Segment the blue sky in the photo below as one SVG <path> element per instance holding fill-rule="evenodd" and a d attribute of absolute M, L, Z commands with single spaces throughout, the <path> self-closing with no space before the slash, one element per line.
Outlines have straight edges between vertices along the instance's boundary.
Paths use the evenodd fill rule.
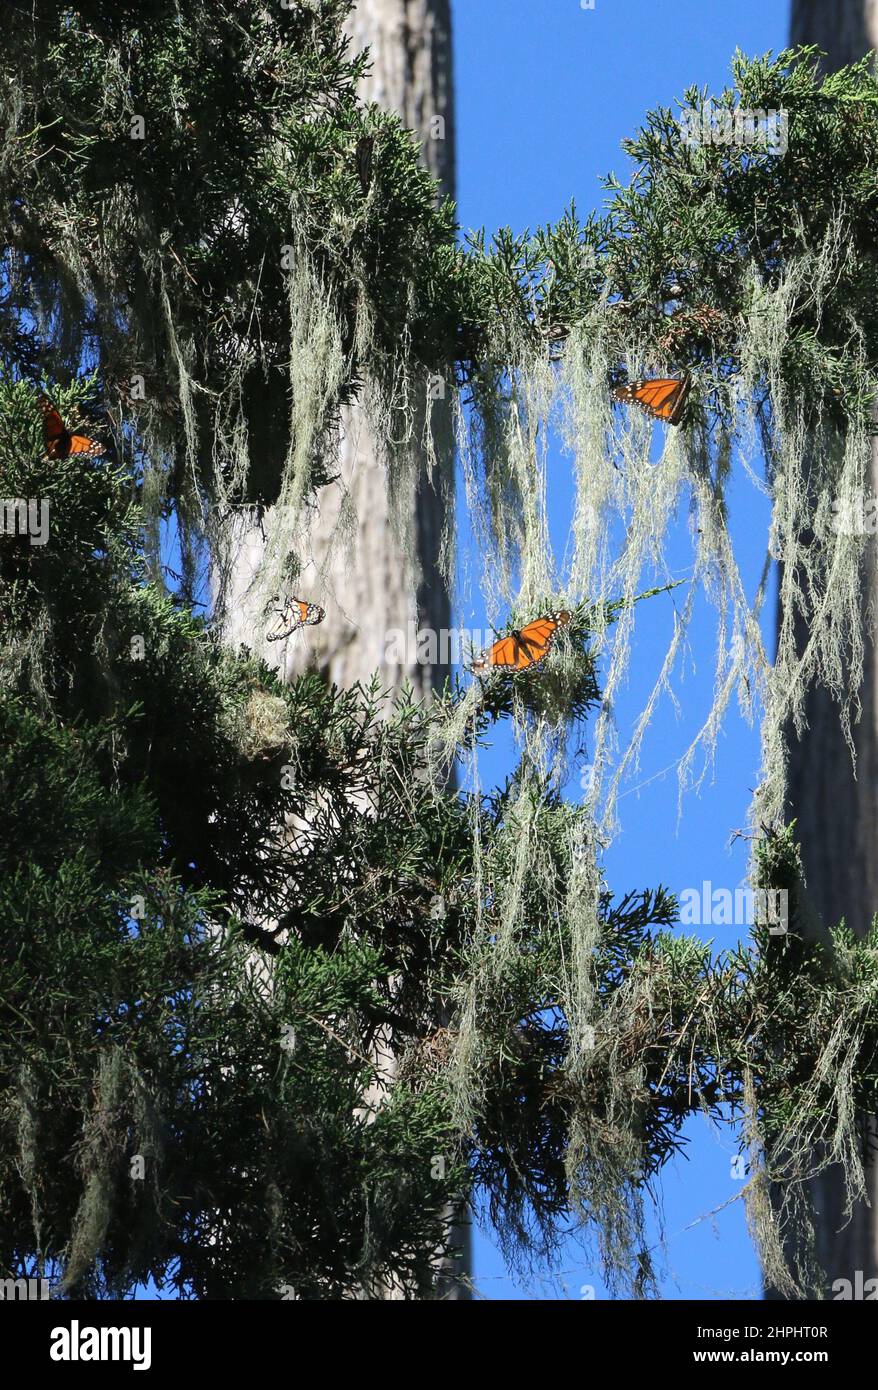
<path fill-rule="evenodd" d="M 574 197 L 581 215 L 602 203 L 601 175 L 614 170 L 624 181 L 631 168 L 618 143 L 637 128 L 649 108 L 673 103 L 691 83 L 718 91 L 728 84 L 730 59 L 737 47 L 750 56 L 784 48 L 788 36 L 789 0 L 677 0 L 673 7 L 648 0 L 595 0 L 593 9 L 568 0 L 453 0 L 456 83 L 459 220 L 464 228 L 511 226 L 517 230 L 555 220 Z M 712 776 L 698 795 L 688 795 L 678 824 L 675 764 L 710 705 L 714 620 L 702 606 L 693 629 L 686 667 L 674 682 L 682 715 L 663 704 L 648 739 L 638 775 L 621 802 L 622 832 L 605 857 L 609 884 L 618 890 L 664 884 L 677 893 L 707 881 L 734 889 L 746 872 L 747 845 L 729 838 L 745 824 L 759 765 L 758 736 L 734 712 L 726 723 Z M 747 1233 L 739 1180 L 732 1176 L 733 1134 L 711 1132 L 703 1121 L 693 1121 L 687 1130 L 690 1146 L 664 1173 L 659 1190 L 667 1247 L 660 1290 L 665 1298 L 724 1299 L 760 1297 L 759 1269 Z M 475 1234 L 475 1281 L 482 1298 L 581 1299 L 583 1286 L 607 1296 L 595 1262 L 571 1241 L 555 1271 L 542 1270 L 523 1287 L 513 1279 L 488 1232 Z M 641 708 L 668 638 L 673 611 L 670 597 L 652 600 L 648 624 L 641 623 L 629 683 L 616 708 L 621 727 Z M 730 522 L 740 564 L 752 594 L 761 569 L 767 532 L 767 507 L 752 485 L 739 479 L 729 492 Z M 551 463 L 550 520 L 556 551 L 563 552 L 573 495 L 569 462 L 558 451 Z M 509 751 L 501 748 L 480 767 L 483 782 L 502 776 Z M 741 929 L 714 927 L 708 932 L 718 949 L 732 945 Z M 484 626 L 484 614 L 468 602 L 456 614 L 461 624 Z M 679 572 L 685 575 L 691 556 L 683 516 L 679 536 Z M 766 606 L 766 636 L 771 632 L 773 603 Z M 460 543 L 466 545 L 465 516 Z"/>

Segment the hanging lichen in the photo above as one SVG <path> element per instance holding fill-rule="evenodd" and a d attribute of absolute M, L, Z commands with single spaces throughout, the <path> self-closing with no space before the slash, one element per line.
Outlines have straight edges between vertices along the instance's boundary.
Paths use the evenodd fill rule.
<path fill-rule="evenodd" d="M 407 1078 L 431 1067 L 342 1146 L 348 1159 L 377 1152 L 400 1121 L 419 1156 L 443 1133 L 456 1162 L 466 1147 L 512 1248 L 549 1251 L 571 1209 L 594 1229 L 609 1278 L 643 1294 L 655 1275 L 644 1237 L 644 1187 L 678 1144 L 682 1117 L 694 1110 L 740 1118 L 752 1158 L 750 1215 L 771 1279 L 791 1292 L 820 1282 L 807 1257 L 788 1267 L 789 1229 L 808 1226 L 803 1186 L 822 1164 L 842 1164 L 853 1200 L 864 1193 L 859 1124 L 874 1090 L 875 946 L 837 935 L 823 953 L 758 934 L 759 968 L 744 949 L 713 962 L 707 947 L 669 935 L 675 908 L 662 893 L 609 897 L 600 856 L 618 828 L 618 799 L 674 675 L 701 595 L 717 614 L 713 686 L 697 737 L 679 760 L 680 793 L 705 778 L 731 701 L 762 724 L 763 770 L 752 818 L 794 879 L 794 849 L 783 827 L 787 738 L 802 727 L 805 693 L 816 680 L 836 696 L 849 745 L 863 663 L 865 528 L 842 523 L 869 487 L 875 361 L 874 191 L 860 177 L 878 151 L 875 82 L 863 64 L 821 84 L 810 53 L 734 65 L 740 102 L 789 110 L 789 179 L 772 151 L 689 142 L 671 111 L 656 111 L 628 149 L 637 165 L 629 187 L 610 181 L 607 214 L 456 247 L 451 205 L 440 205 L 408 133 L 352 95 L 361 66 L 338 42 L 341 1 L 321 7 L 162 8 L 148 37 L 126 16 L 95 21 L 39 3 L 11 26 L 28 59 L 21 84 L 2 79 L 4 215 L 2 332 L 3 486 L 38 485 L 67 509 L 69 589 L 0 536 L 10 615 L 0 650 L 5 689 L 47 711 L 72 708 L 81 689 L 101 690 L 100 756 L 158 784 L 165 842 L 188 846 L 174 868 L 227 900 L 204 915 L 245 933 L 249 954 L 202 995 L 259 1018 L 285 1005 L 344 1060 L 344 1102 L 374 1083 L 369 1049 L 384 1028 Z M 203 560 L 222 628 L 230 577 L 248 546 L 247 603 L 257 615 L 294 585 L 306 558 L 316 490 L 335 476 L 342 410 L 358 398 L 383 455 L 391 517 L 410 557 L 415 469 L 448 483 L 430 432 L 430 382 L 438 375 L 451 397 L 466 502 L 481 562 L 480 597 L 499 632 L 562 609 L 569 615 L 541 666 L 514 676 L 492 670 L 423 712 L 402 701 L 382 733 L 378 693 L 279 688 L 250 656 L 233 668 L 196 624 L 175 624 L 129 556 L 141 541 L 158 577 L 163 524 L 172 510 L 184 569 L 178 597 L 191 604 Z M 66 1251 L 68 1285 L 87 1280 L 112 1231 L 129 1083 L 153 1154 L 161 1153 L 163 1124 L 150 1088 L 108 1048 L 81 1113 L 81 1193 Z M 93 368 L 120 468 L 42 467 L 35 391 L 46 386 L 68 410 L 89 395 L 61 384 Z M 680 580 L 674 521 L 688 512 L 693 553 L 664 660 L 627 738 L 615 725 L 616 700 L 629 674 L 642 596 Z M 727 489 L 734 468 L 770 498 L 765 571 L 749 594 L 734 555 Z M 622 380 L 686 371 L 693 384 L 681 426 L 658 426 L 612 396 Z M 398 1192 L 382 1171 L 362 1200 L 362 1278 L 385 1280 Z M 45 1227 L 32 1154 L 40 1122 L 30 1073 L 17 1081 L 19 1158 L 38 1243 Z M 517 763 L 501 791 L 481 789 L 478 742 L 497 718 L 512 721 Z M 138 717 L 177 664 L 181 671 L 163 765 Z M 571 522 L 560 559 L 549 544 L 556 441 L 576 483 Z M 779 650 L 766 653 L 759 622 L 772 562 L 781 564 Z M 331 1135 L 285 1134 L 295 1164 L 331 1163 Z M 420 1201 L 433 1250 L 441 1220 L 414 1171 L 399 1186 L 409 1216 Z M 590 778 L 581 804 L 563 801 L 571 755 L 587 739 Z M 272 1157 L 266 1241 L 279 1250 L 283 1189 Z M 248 1077 L 271 1071 L 238 1025 L 235 1056 Z M 194 1227 L 220 1230 L 231 1206 L 214 1193 Z M 235 1064 L 200 1037 L 197 1061 L 219 1077 Z M 179 762 L 191 771 L 186 817 L 167 790 Z M 372 140 L 372 183 L 361 182 L 356 151 L 364 133 Z M 342 545 L 357 523 L 346 494 L 333 541 Z M 463 758 L 466 796 L 448 793 L 448 764 Z M 141 669 L 130 645 L 140 624 L 152 641 Z M 400 892 L 388 947 L 383 893 Z M 122 502 L 124 484 L 137 494 L 139 532 Z M 796 1050 L 802 1075 L 783 1073 L 782 1046 Z M 260 776 L 294 768 L 283 794 Z M 54 48 L 35 42 L 35 25 L 52 22 Z M 381 811 L 391 803 L 410 840 Z M 440 561 L 452 573 L 450 531 Z"/>

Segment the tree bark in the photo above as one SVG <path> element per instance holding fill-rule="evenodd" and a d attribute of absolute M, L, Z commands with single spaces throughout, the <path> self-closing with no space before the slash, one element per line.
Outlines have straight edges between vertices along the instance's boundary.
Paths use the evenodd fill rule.
<path fill-rule="evenodd" d="M 878 907 L 878 668 L 869 600 L 878 579 L 874 538 L 869 543 L 863 574 L 862 620 L 866 638 L 864 674 L 859 694 L 863 713 L 853 731 L 856 754 L 855 769 L 841 733 L 838 708 L 823 688 L 811 688 L 806 705 L 807 731 L 791 748 L 788 813 L 797 820 L 796 838 L 800 841 L 809 900 L 826 929 L 843 919 L 860 936 L 867 930 Z M 878 1277 L 878 1168 L 873 1161 L 869 1175 L 871 1209 L 860 1202 L 847 1223 L 844 1216 L 844 1189 L 840 1171 L 829 1169 L 814 1180 L 811 1190 L 816 1212 L 816 1254 L 827 1276 L 826 1296 L 832 1297 L 832 1283 L 839 1278 L 853 1279 L 859 1269 L 866 1279 Z M 825 68 L 828 72 L 859 59 L 878 44 L 878 0 L 792 0 L 791 41 L 795 44 L 815 43 L 826 52 Z M 878 452 L 873 445 L 870 487 L 878 495 Z M 801 651 L 808 633 L 801 623 L 796 639 Z"/>
<path fill-rule="evenodd" d="M 244 515 L 234 519 L 236 560 L 228 591 L 224 638 L 236 647 L 241 641 L 282 666 L 287 677 L 315 668 L 341 689 L 368 682 L 377 671 L 384 689 L 395 692 L 408 680 L 421 699 L 443 684 L 449 672 L 448 647 L 440 638 L 450 630 L 450 597 L 440 566 L 440 550 L 453 489 L 454 460 L 449 406 L 443 400 L 434 401 L 431 418 L 438 468 L 432 479 L 422 455 L 409 494 L 396 501 L 397 528 L 393 525 L 382 453 L 362 410 L 355 405 L 342 411 L 337 481 L 321 489 L 309 537 L 310 551 L 297 582 L 297 595 L 325 607 L 325 621 L 271 650 L 264 647 L 251 595 L 263 548 L 262 527 Z M 421 136 L 424 164 L 439 181 L 442 194 L 454 195 L 455 169 L 450 0 L 360 0 L 346 25 L 354 51 L 370 48 L 372 66 L 362 85 L 360 96 L 400 115 L 404 124 Z M 461 1255 L 442 1262 L 436 1296 L 448 1299 L 468 1297 L 469 1228 L 464 1211 L 449 1212 L 450 1239 Z M 428 628 L 436 637 L 437 660 L 430 665 L 418 660 L 416 631 Z M 357 521 L 351 538 L 338 525 L 344 495 L 348 495 Z M 393 1055 L 387 1047 L 380 1053 L 385 1090 L 393 1078 Z M 389 1288 L 363 1296 L 405 1297 L 404 1289 Z M 363 1099 L 368 1106 L 381 1103 L 378 1089 Z M 405 643 L 394 642 L 393 632 L 405 634 Z"/>
<path fill-rule="evenodd" d="M 861 58 L 874 46 L 878 30 L 878 0 L 793 0 L 791 18 L 791 41 L 792 45 L 815 44 L 827 55 L 825 66 L 829 72 Z"/>
<path fill-rule="evenodd" d="M 449 664 L 440 657 L 434 665 L 419 665 L 410 635 L 422 626 L 438 634 L 450 628 L 449 592 L 439 569 L 439 551 L 454 470 L 448 446 L 450 432 L 446 406 L 439 400 L 433 410 L 434 433 L 445 447 L 439 448 L 441 477 L 430 480 L 423 459 L 413 494 L 399 507 L 403 534 L 393 534 L 382 455 L 361 412 L 355 408 L 343 412 L 339 482 L 321 490 L 318 515 L 312 533 L 313 555 L 302 579 L 320 578 L 328 617 L 314 632 L 310 650 L 301 650 L 292 659 L 292 670 L 315 665 L 339 686 L 348 687 L 378 671 L 385 687 L 396 690 L 408 679 L 419 696 L 444 683 Z M 399 114 L 404 124 L 421 136 L 424 163 L 440 182 L 443 194 L 454 195 L 455 173 L 450 0 L 360 0 L 347 25 L 355 52 L 369 47 L 373 66 L 362 84 L 361 97 Z M 349 493 L 358 519 L 354 548 L 333 546 L 342 489 Z M 388 635 L 397 630 L 408 635 L 401 662 Z"/>
<path fill-rule="evenodd" d="M 419 697 L 442 685 L 448 673 L 447 646 L 438 640 L 450 628 L 450 600 L 438 562 L 448 500 L 453 494 L 453 457 L 449 409 L 444 401 L 433 402 L 432 423 L 439 468 L 432 480 L 422 458 L 411 494 L 399 500 L 395 509 L 399 525 L 393 528 L 381 450 L 362 411 L 355 405 L 342 411 L 337 481 L 321 489 L 309 539 L 310 550 L 298 581 L 300 597 L 320 603 L 326 610 L 325 622 L 272 651 L 252 639 L 259 622 L 249 595 L 263 547 L 261 526 L 244 516 L 236 518 L 236 567 L 230 583 L 225 637 L 232 643 L 246 642 L 268 659 L 283 662 L 288 677 L 314 667 L 342 689 L 367 680 L 377 671 L 385 689 L 396 691 L 408 680 Z M 361 96 L 399 114 L 405 125 L 421 136 L 424 162 L 440 183 L 443 194 L 453 195 L 455 174 L 450 0 L 360 0 L 347 23 L 354 52 L 370 47 L 372 68 L 362 84 Z M 418 661 L 414 635 L 422 627 L 437 634 L 437 659 L 432 665 Z M 349 538 L 337 523 L 345 494 L 356 516 L 355 534 Z M 395 631 L 407 635 L 404 645 L 393 639 Z"/>

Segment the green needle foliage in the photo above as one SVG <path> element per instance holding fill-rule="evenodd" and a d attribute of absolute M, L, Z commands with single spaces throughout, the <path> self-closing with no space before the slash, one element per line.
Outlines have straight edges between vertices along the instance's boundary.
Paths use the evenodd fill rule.
<path fill-rule="evenodd" d="M 831 951 L 757 933 L 757 956 L 745 947 L 712 961 L 709 945 L 671 934 L 677 907 L 661 889 L 614 898 L 603 885 L 585 970 L 590 1022 L 582 1029 L 569 973 L 580 946 L 592 819 L 523 769 L 495 796 L 456 793 L 433 775 L 435 754 L 474 696 L 460 689 L 425 707 L 404 697 L 389 711 L 376 688 L 341 692 L 308 675 L 287 686 L 245 651 L 237 655 L 146 578 L 125 475 L 98 459 L 48 466 L 33 444 L 34 401 L 27 385 L 5 382 L 0 389 L 4 485 L 51 492 L 52 543 L 40 548 L 18 534 L 0 538 L 0 598 L 7 663 L 0 708 L 3 875 L 0 879 L 0 1236 L 6 1268 L 57 1271 L 67 1294 L 118 1297 L 149 1278 L 188 1297 L 331 1298 L 401 1286 L 411 1297 L 434 1294 L 448 1201 L 483 1189 L 510 1254 L 550 1254 L 576 1212 L 597 1236 L 609 1277 L 647 1292 L 653 1265 L 643 1237 L 643 1201 L 649 1182 L 682 1143 L 682 1123 L 696 1109 L 725 1122 L 743 1114 L 753 1158 L 754 1219 L 782 1277 L 780 1242 L 797 1210 L 777 1217 L 766 1197 L 769 1173 L 798 1198 L 818 1141 L 862 1175 L 856 1118 L 876 1101 L 876 945 L 838 936 Z M 765 880 L 796 890 L 796 853 L 789 835 L 762 850 Z M 480 736 L 504 713 L 484 702 Z M 381 1051 L 394 1058 L 392 1086 Z"/>
<path fill-rule="evenodd" d="M 645 1200 L 693 1111 L 741 1128 L 750 1216 L 771 1283 L 793 1294 L 823 1290 L 808 1244 L 807 1180 L 821 1165 L 842 1163 L 852 1199 L 864 1194 L 865 1124 L 878 1103 L 878 938 L 809 941 L 794 837 L 783 821 L 785 738 L 813 678 L 837 692 L 848 727 L 862 658 L 860 540 L 828 526 L 833 501 L 865 486 L 876 356 L 874 231 L 878 85 L 865 63 L 823 81 L 811 50 L 733 64 L 736 87 L 717 102 L 788 113 L 787 153 L 685 141 L 675 113 L 656 111 L 626 148 L 637 166 L 627 186 L 611 178 L 604 213 L 458 244 L 452 204 L 439 201 L 410 132 L 354 95 L 363 64 L 340 35 L 349 0 L 186 6 L 35 2 L 7 7 L 0 95 L 0 498 L 48 501 L 50 541 L 0 534 L 0 854 L 0 1257 L 7 1269 L 58 1272 L 64 1294 L 119 1296 L 149 1278 L 188 1297 L 435 1295 L 449 1203 L 481 1190 L 512 1256 L 544 1259 L 574 1223 L 596 1241 L 609 1281 L 643 1296 L 653 1289 L 657 1257 L 644 1238 Z M 258 645 L 233 653 L 219 641 L 232 516 L 246 506 L 267 514 L 266 596 L 296 577 L 317 487 L 333 477 L 340 408 L 359 397 L 385 446 L 390 490 L 417 466 L 425 388 L 438 375 L 449 387 L 490 615 L 514 626 L 561 607 L 572 614 L 538 671 L 450 688 L 428 706 L 368 689 L 332 690 L 311 674 L 285 686 Z M 682 771 L 712 745 L 731 697 L 764 720 L 754 882 L 790 893 L 789 927 L 722 954 L 674 931 L 676 904 L 661 888 L 612 897 L 599 867 L 619 787 L 683 640 L 698 583 L 718 606 L 715 701 Z M 611 709 L 630 654 L 637 597 L 670 586 L 663 536 L 682 501 L 695 518 L 693 579 L 662 674 L 623 757 L 613 765 Z M 773 511 L 768 557 L 783 560 L 781 648 L 771 664 L 734 560 L 724 489 L 733 462 L 752 467 L 764 449 Z M 688 416 L 655 465 L 648 422 L 613 404 L 609 387 L 629 376 L 686 370 L 694 377 Z M 573 460 L 578 490 L 564 575 L 548 550 L 546 438 L 558 426 Z M 36 390 L 48 390 L 67 422 L 113 442 L 106 459 L 44 457 Z M 478 748 L 508 718 L 521 754 L 503 789 L 479 791 Z M 589 727 L 595 786 L 578 806 L 562 798 L 568 748 Z M 168 593 L 159 545 L 173 516 L 185 574 Z M 200 559 L 217 593 L 212 625 L 192 615 Z M 357 144 L 372 138 L 371 177 L 362 181 Z M 808 651 L 795 650 L 795 619 L 811 623 Z M 460 760 L 466 792 L 453 790 L 448 771 Z"/>
<path fill-rule="evenodd" d="M 81 1295 L 120 1295 L 147 1278 L 199 1297 L 336 1297 L 398 1284 L 414 1295 L 432 1292 L 448 1201 L 481 1180 L 517 1206 L 527 1201 L 546 1225 L 566 1210 L 563 1133 L 544 1123 L 531 1060 L 513 1053 L 532 1030 L 546 1064 L 564 1064 L 559 1022 L 544 1032 L 534 980 L 560 967 L 558 948 L 544 945 L 516 965 L 512 991 L 492 1003 L 484 1141 L 465 1137 L 454 1124 L 449 1067 L 455 1036 L 454 993 L 467 963 L 475 916 L 472 812 L 501 875 L 514 793 L 474 806 L 428 777 L 428 751 L 449 711 L 403 700 L 386 716 L 378 690 L 331 691 L 313 675 L 288 686 L 245 652 L 237 656 L 146 578 L 124 472 L 99 460 L 48 462 L 34 440 L 35 400 L 26 384 L 0 383 L 4 492 L 43 490 L 50 503 L 52 543 L 35 547 L 20 533 L 0 538 L 5 675 L 0 706 L 3 849 L 0 990 L 2 1248 L 4 1265 L 63 1270 L 63 1290 Z M 375 1049 L 381 1040 L 398 1057 L 399 1079 L 389 1088 Z M 671 904 L 644 898 L 638 920 L 670 921 Z M 562 837 L 571 813 L 553 806 L 550 830 Z M 69 419 L 80 411 L 75 389 L 63 401 Z M 533 895 L 534 941 L 544 905 Z M 533 1112 L 525 1126 L 519 1113 L 524 1096 Z"/>

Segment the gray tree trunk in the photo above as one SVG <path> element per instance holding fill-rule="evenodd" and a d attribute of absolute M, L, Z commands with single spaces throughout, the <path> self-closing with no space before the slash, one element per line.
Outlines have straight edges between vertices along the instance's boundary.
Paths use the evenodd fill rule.
<path fill-rule="evenodd" d="M 443 498 L 450 496 L 453 465 L 450 422 L 444 402 L 436 401 L 433 410 L 434 438 L 444 476 L 430 481 L 423 461 L 402 518 L 409 534 L 394 535 L 379 450 L 365 422 L 354 410 L 345 416 L 341 449 L 341 479 L 352 495 L 358 521 L 356 554 L 337 553 L 329 562 L 332 595 L 328 598 L 326 624 L 317 630 L 314 659 L 333 681 L 346 686 L 379 671 L 386 686 L 397 688 L 407 679 L 421 696 L 443 683 L 449 670 L 440 645 L 435 666 L 416 664 L 416 643 L 406 642 L 403 663 L 389 659 L 388 632 L 426 628 L 438 636 L 450 628 L 450 597 L 438 563 L 445 521 Z M 360 0 L 347 25 L 356 50 L 371 49 L 372 68 L 363 85 L 361 96 L 399 114 L 406 126 L 421 134 L 424 161 L 446 195 L 455 195 L 455 163 L 450 0 Z M 450 1240 L 461 1254 L 444 1264 L 437 1293 L 444 1299 L 466 1297 L 470 1260 L 469 1228 L 463 1211 L 449 1213 Z M 314 533 L 314 569 L 325 568 L 337 515 L 339 491 L 330 485 L 319 498 L 320 515 Z"/>
<path fill-rule="evenodd" d="M 234 645 L 244 642 L 267 659 L 281 663 L 288 677 L 314 667 L 342 689 L 368 680 L 378 671 L 384 688 L 395 692 L 408 680 L 421 698 L 443 683 L 448 673 L 447 646 L 438 642 L 438 659 L 432 666 L 417 662 L 417 642 L 396 643 L 392 633 L 414 634 L 421 627 L 439 635 L 450 629 L 450 599 L 439 561 L 448 501 L 453 494 L 453 456 L 449 410 L 443 401 L 435 401 L 431 418 L 439 471 L 431 480 L 423 457 L 408 495 L 395 500 L 396 527 L 392 523 L 382 453 L 363 412 L 355 405 L 342 411 L 338 481 L 320 490 L 309 539 L 310 553 L 297 582 L 297 595 L 325 607 L 325 621 L 272 648 L 264 647 L 253 579 L 259 568 L 264 543 L 262 528 L 245 514 L 234 519 L 236 561 L 228 584 L 225 638 Z M 442 194 L 454 195 L 455 173 L 450 0 L 360 0 L 347 23 L 354 52 L 371 49 L 372 68 L 362 84 L 361 97 L 399 114 L 404 125 L 421 135 L 424 163 L 440 182 Z M 450 1241 L 462 1253 L 441 1265 L 438 1295 L 444 1299 L 468 1297 L 469 1227 L 463 1212 L 449 1212 Z M 384 1086 L 364 1098 L 365 1106 L 376 1106 L 393 1079 L 392 1054 L 381 1051 Z M 338 526 L 343 497 L 347 497 L 357 520 L 353 536 Z M 403 1289 L 369 1290 L 370 1297 L 404 1298 Z"/>
<path fill-rule="evenodd" d="M 440 546 L 454 480 L 449 413 L 443 401 L 436 401 L 431 415 L 439 462 L 438 474 L 431 480 L 423 462 L 410 495 L 396 501 L 397 528 L 392 526 L 383 459 L 363 412 L 356 405 L 343 411 L 338 466 L 339 480 L 321 490 L 309 539 L 310 551 L 298 581 L 298 596 L 321 604 L 326 612 L 325 622 L 272 649 L 253 637 L 260 627 L 252 579 L 258 569 L 263 546 L 262 527 L 246 514 L 235 519 L 237 563 L 228 588 L 227 641 L 245 642 L 267 659 L 284 663 L 287 676 L 314 667 L 343 689 L 379 673 L 385 688 L 396 691 L 407 679 L 422 697 L 443 684 L 449 668 L 440 645 L 435 665 L 418 663 L 414 640 L 405 641 L 403 660 L 392 633 L 414 634 L 420 626 L 438 634 L 450 628 L 449 592 L 439 568 Z M 360 0 L 347 23 L 354 52 L 370 47 L 373 68 L 362 84 L 361 96 L 399 114 L 404 124 L 421 136 L 425 164 L 452 197 L 455 177 L 450 0 Z M 344 496 L 357 519 L 353 536 L 338 524 Z"/>
<path fill-rule="evenodd" d="M 862 715 L 854 730 L 856 771 L 841 734 L 838 708 L 822 688 L 811 689 L 807 704 L 808 728 L 801 741 L 793 744 L 790 768 L 790 814 L 796 818 L 809 899 L 827 927 L 843 919 L 858 934 L 865 932 L 878 908 L 878 673 L 874 634 L 866 614 L 867 599 L 878 579 L 874 541 L 870 543 L 863 575 L 863 625 L 867 627 L 864 678 L 860 693 Z M 817 1215 L 817 1256 L 828 1277 L 829 1295 L 835 1278 L 853 1279 L 858 1269 L 868 1278 L 878 1277 L 878 1202 L 878 1164 L 870 1170 L 870 1208 L 858 1203 L 848 1223 L 844 1216 L 844 1192 L 840 1174 L 832 1168 L 813 1181 L 812 1193 Z M 826 52 L 825 69 L 832 70 L 859 59 L 878 44 L 878 0 L 792 0 L 791 41 L 795 44 L 814 43 Z M 871 492 L 878 494 L 878 452 L 873 446 Z M 801 650 L 807 635 L 804 629 L 797 634 Z"/>
<path fill-rule="evenodd" d="M 420 696 L 441 685 L 448 673 L 447 661 L 428 666 L 417 664 L 414 641 L 407 641 L 405 658 L 400 662 L 387 635 L 395 630 L 410 633 L 421 626 L 438 633 L 450 627 L 449 595 L 438 566 L 444 515 L 443 495 L 449 495 L 452 464 L 447 446 L 439 450 L 446 476 L 430 480 L 423 465 L 414 491 L 399 510 L 401 534 L 393 534 L 381 454 L 360 411 L 344 412 L 340 456 L 341 489 L 336 483 L 324 489 L 319 498 L 319 514 L 312 533 L 313 557 L 302 578 L 322 576 L 328 618 L 315 630 L 308 649 L 293 657 L 293 670 L 314 664 L 342 688 L 367 679 L 378 670 L 386 687 L 395 689 L 408 679 Z M 362 84 L 361 97 L 399 114 L 405 126 L 421 135 L 424 161 L 447 195 L 454 195 L 455 173 L 450 0 L 360 0 L 347 25 L 355 52 L 370 47 L 373 68 Z M 354 548 L 338 547 L 336 528 L 342 488 L 349 493 L 358 520 Z M 433 410 L 434 431 L 447 442 L 449 421 L 442 401 Z"/>

